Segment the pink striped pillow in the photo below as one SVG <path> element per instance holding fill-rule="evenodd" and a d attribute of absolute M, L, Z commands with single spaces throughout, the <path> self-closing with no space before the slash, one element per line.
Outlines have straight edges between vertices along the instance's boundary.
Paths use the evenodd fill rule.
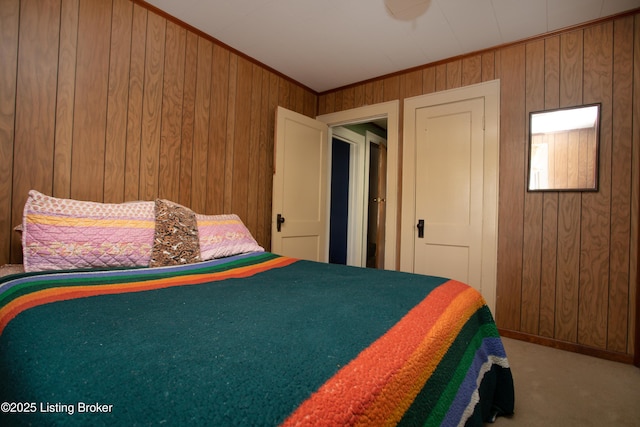
<path fill-rule="evenodd" d="M 216 258 L 220 258 L 250 252 L 263 252 L 264 250 L 256 241 L 239 217 L 235 214 L 219 215 L 206 215 L 196 214 L 200 246 L 200 253 L 202 261 Z"/>
<path fill-rule="evenodd" d="M 31 190 L 24 208 L 22 242 L 25 271 L 62 270 L 83 268 L 149 266 L 153 244 L 155 227 L 154 201 L 146 201 L 117 204 L 102 203 L 56 198 Z"/>

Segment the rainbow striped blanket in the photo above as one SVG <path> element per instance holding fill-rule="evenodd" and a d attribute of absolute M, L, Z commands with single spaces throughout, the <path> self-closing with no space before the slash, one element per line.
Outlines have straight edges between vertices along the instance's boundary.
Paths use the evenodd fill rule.
<path fill-rule="evenodd" d="M 0 291 L 0 425 L 30 424 L 41 425 L 183 425 L 250 426 L 441 425 L 480 425 L 496 416 L 513 413 L 513 383 L 506 355 L 491 314 L 480 295 L 467 285 L 443 278 L 309 262 L 262 252 L 176 267 L 120 269 L 18 274 L 1 279 Z"/>

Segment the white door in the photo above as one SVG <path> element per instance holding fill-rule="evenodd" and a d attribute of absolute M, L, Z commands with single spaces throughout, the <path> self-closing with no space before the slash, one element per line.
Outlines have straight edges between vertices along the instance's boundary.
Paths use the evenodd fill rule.
<path fill-rule="evenodd" d="M 497 214 L 499 107 L 499 80 L 473 86 L 412 98 L 405 100 L 405 150 L 403 158 L 403 186 L 401 260 L 401 270 L 455 279 L 468 284 L 480 291 L 491 309 L 495 309 L 495 294 L 497 263 Z"/>
<path fill-rule="evenodd" d="M 303 259 L 326 262 L 328 257 L 327 244 L 327 222 L 328 162 L 329 158 L 328 129 L 326 124 L 278 106 L 276 113 L 275 148 L 275 168 L 273 180 L 272 219 L 272 252 L 282 255 Z"/>
<path fill-rule="evenodd" d="M 484 103 L 482 97 L 471 100 L 423 108 L 416 111 L 416 181 L 415 207 L 416 231 L 414 241 L 414 272 L 451 278 L 470 284 L 479 284 L 481 280 L 481 264 L 483 164 L 483 125 Z"/>

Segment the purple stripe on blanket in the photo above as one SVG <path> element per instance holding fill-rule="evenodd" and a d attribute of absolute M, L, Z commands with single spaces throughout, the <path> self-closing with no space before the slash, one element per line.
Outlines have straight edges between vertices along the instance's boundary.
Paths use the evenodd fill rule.
<path fill-rule="evenodd" d="M 467 372 L 465 378 L 459 388 L 458 392 L 443 421 L 442 425 L 457 425 L 457 420 L 467 419 L 471 416 L 474 407 L 479 398 L 476 394 L 478 389 L 479 384 L 486 373 L 490 370 L 493 365 L 497 364 L 501 366 L 508 367 L 506 360 L 506 354 L 502 342 L 499 337 L 485 337 L 481 345 L 476 352 L 472 363 Z M 470 402 L 474 401 L 474 404 L 469 408 Z M 470 411 L 468 414 L 464 414 L 465 410 Z"/>

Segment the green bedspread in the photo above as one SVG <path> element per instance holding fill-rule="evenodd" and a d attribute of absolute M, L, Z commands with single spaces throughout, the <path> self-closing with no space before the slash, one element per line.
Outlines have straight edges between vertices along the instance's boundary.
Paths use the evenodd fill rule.
<path fill-rule="evenodd" d="M 239 426 L 297 424 L 317 425 L 374 424 L 439 425 L 481 425 L 483 419 L 513 412 L 513 384 L 506 356 L 492 317 L 480 295 L 468 286 L 441 278 L 301 261 L 266 253 L 257 253 L 178 267 L 14 275 L 0 283 L 0 425 L 182 425 Z"/>

